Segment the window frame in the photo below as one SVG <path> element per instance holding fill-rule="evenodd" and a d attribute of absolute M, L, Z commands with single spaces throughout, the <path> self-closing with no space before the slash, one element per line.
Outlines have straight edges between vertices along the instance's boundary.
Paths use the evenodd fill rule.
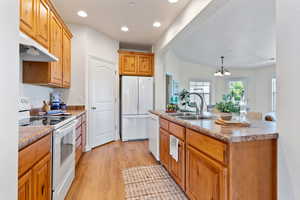
<path fill-rule="evenodd" d="M 230 82 L 235 81 L 235 82 L 239 81 L 243 82 L 245 91 L 244 94 L 245 99 L 248 99 L 248 78 L 244 77 L 235 77 L 233 78 L 227 78 L 226 81 L 226 89 L 227 93 L 230 93 Z"/>
<path fill-rule="evenodd" d="M 189 85 L 189 93 L 191 90 L 191 82 L 205 82 L 209 83 L 209 93 L 203 93 L 205 94 L 209 94 L 209 102 L 205 102 L 206 105 L 208 105 L 206 106 L 211 105 L 212 101 L 212 82 L 211 80 L 199 79 L 190 79 L 188 83 Z M 205 101 L 205 97 L 203 97 L 204 99 Z"/>

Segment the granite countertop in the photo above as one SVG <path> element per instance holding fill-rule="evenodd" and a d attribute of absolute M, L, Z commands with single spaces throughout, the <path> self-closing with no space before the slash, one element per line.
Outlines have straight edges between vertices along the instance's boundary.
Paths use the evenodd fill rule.
<path fill-rule="evenodd" d="M 67 110 L 67 112 L 72 114 L 74 117 L 74 114 L 77 118 L 78 117 L 86 113 L 86 110 Z"/>
<path fill-rule="evenodd" d="M 19 129 L 19 151 L 35 142 L 45 136 L 49 134 L 53 131 L 53 127 L 51 126 L 20 126 Z M 80 116 L 86 112 L 86 110 L 68 110 L 68 112 L 77 117 Z"/>
<path fill-rule="evenodd" d="M 26 147 L 38 140 L 52 132 L 53 128 L 52 126 L 20 126 L 19 129 L 19 150 L 21 150 Z"/>
<path fill-rule="evenodd" d="M 190 129 L 200 132 L 204 134 L 223 141 L 228 143 L 241 142 L 262 140 L 275 139 L 279 137 L 277 130 L 276 122 L 269 122 L 261 120 L 250 121 L 250 127 L 226 127 L 219 125 L 215 124 L 215 119 L 191 120 L 185 120 L 177 118 L 163 111 L 154 110 L 150 112 L 168 120 L 183 126 Z"/>

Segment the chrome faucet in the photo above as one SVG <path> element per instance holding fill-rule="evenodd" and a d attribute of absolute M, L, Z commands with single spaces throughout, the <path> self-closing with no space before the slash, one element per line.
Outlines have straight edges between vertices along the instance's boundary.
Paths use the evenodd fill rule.
<path fill-rule="evenodd" d="M 201 106 L 198 106 L 196 102 L 196 115 L 203 115 L 204 103 L 204 99 L 202 95 L 198 93 L 188 93 L 188 96 L 194 95 L 198 96 L 201 100 Z"/>

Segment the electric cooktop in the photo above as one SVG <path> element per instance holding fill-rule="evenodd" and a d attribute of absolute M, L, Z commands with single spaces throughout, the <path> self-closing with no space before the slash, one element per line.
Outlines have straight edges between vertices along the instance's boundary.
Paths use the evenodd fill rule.
<path fill-rule="evenodd" d="M 32 116 L 32 117 L 20 120 L 19 123 L 20 126 L 38 126 L 49 125 L 54 126 L 71 118 L 73 116 Z"/>

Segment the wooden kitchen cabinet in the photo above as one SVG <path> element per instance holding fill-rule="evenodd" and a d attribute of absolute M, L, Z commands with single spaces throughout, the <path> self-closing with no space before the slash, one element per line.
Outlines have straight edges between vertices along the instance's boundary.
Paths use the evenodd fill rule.
<path fill-rule="evenodd" d="M 56 16 L 52 13 L 51 16 L 50 25 L 51 23 L 51 35 L 50 52 L 54 55 L 59 59 L 57 62 L 51 62 L 50 65 L 51 72 L 50 73 L 50 82 L 56 85 L 62 85 L 62 77 L 63 73 L 62 68 L 62 50 L 63 32 L 61 23 L 59 21 Z"/>
<path fill-rule="evenodd" d="M 20 178 L 19 177 L 18 186 L 18 200 L 32 200 L 33 198 L 33 189 L 32 176 L 32 172 L 30 169 L 27 173 Z"/>
<path fill-rule="evenodd" d="M 34 187 L 33 191 L 34 195 L 34 200 L 50 200 L 51 198 L 51 155 L 49 154 L 46 156 L 33 167 L 33 179 Z"/>
<path fill-rule="evenodd" d="M 36 4 L 36 0 L 20 0 L 20 30 L 25 33 L 29 36 L 33 38 L 35 38 L 36 19 L 36 14 L 35 10 Z"/>
<path fill-rule="evenodd" d="M 63 77 L 63 86 L 64 88 L 68 88 L 70 87 L 71 79 L 71 36 L 65 31 L 63 31 L 63 43 L 62 48 L 63 46 L 62 55 L 62 59 Z"/>
<path fill-rule="evenodd" d="M 172 176 L 175 180 L 181 187 L 184 191 L 185 189 L 185 145 L 183 141 L 179 140 L 178 155 L 179 156 L 178 161 L 177 161 L 170 156 L 170 172 Z"/>
<path fill-rule="evenodd" d="M 162 129 L 160 129 L 160 160 L 163 166 L 168 170 L 170 169 L 170 163 L 169 146 L 169 133 L 166 131 Z"/>
<path fill-rule="evenodd" d="M 135 52 L 123 51 L 119 50 L 119 67 L 120 75 L 143 76 L 153 76 L 154 72 L 154 54 L 150 53 Z"/>
<path fill-rule="evenodd" d="M 227 178 L 226 175 L 227 171 L 225 167 L 211 159 L 192 147 L 188 146 L 187 149 L 187 154 L 186 185 L 186 192 L 190 199 L 195 200 L 223 200 L 227 199 L 227 187 L 226 182 Z"/>
<path fill-rule="evenodd" d="M 47 49 L 51 53 L 58 58 L 58 62 L 23 62 L 23 82 L 26 83 L 45 86 L 63 88 L 69 88 L 71 84 L 71 42 L 72 34 L 62 20 L 51 1 L 47 0 L 20 0 L 20 30 L 35 40 Z"/>
<path fill-rule="evenodd" d="M 36 32 L 35 39 L 47 49 L 49 48 L 50 38 L 50 10 L 45 0 L 36 0 Z"/>
<path fill-rule="evenodd" d="M 19 151 L 18 182 L 18 200 L 50 200 L 51 198 L 51 147 L 51 142 L 52 134 L 48 134 L 50 135 L 45 136 L 39 140 Z"/>
<path fill-rule="evenodd" d="M 76 126 L 76 145 L 75 160 L 76 166 L 78 165 L 81 157 L 85 151 L 86 141 L 86 114 L 83 114 L 77 118 L 78 122 Z"/>

